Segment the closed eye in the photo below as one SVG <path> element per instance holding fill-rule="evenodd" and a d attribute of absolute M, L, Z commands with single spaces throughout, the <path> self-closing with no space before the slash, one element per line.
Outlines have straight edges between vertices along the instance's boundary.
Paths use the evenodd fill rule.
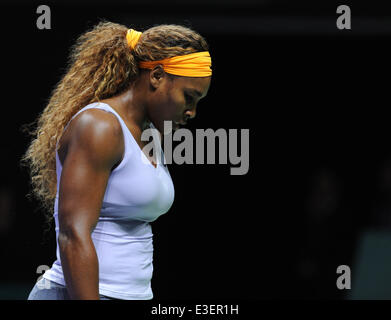
<path fill-rule="evenodd" d="M 193 102 L 194 98 L 190 95 L 187 93 L 183 94 L 185 95 L 185 99 L 187 104 L 191 104 Z"/>

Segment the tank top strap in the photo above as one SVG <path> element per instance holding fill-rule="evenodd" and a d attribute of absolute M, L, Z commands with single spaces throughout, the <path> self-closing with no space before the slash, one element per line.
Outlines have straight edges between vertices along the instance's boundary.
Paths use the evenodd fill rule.
<path fill-rule="evenodd" d="M 134 150 L 139 150 L 140 152 L 141 159 L 147 160 L 143 154 L 135 139 L 129 129 L 120 115 L 109 105 L 105 103 L 101 102 L 96 102 L 89 104 L 84 107 L 75 113 L 68 122 L 64 128 L 63 133 L 69 125 L 72 120 L 80 113 L 88 109 L 95 108 L 104 110 L 113 113 L 119 121 L 124 135 L 125 151 L 124 157 L 120 164 L 116 167 L 115 171 L 116 170 L 123 165 L 124 161 Z M 160 144 L 161 143 L 157 143 L 158 150 L 160 155 L 160 164 L 166 168 L 164 153 Z M 153 133 L 155 139 L 160 142 L 160 139 L 156 135 L 156 133 Z M 153 124 L 151 123 L 149 128 L 157 130 Z M 57 143 L 56 149 L 57 151 L 58 141 Z M 155 144 L 156 147 L 156 141 Z"/>
<path fill-rule="evenodd" d="M 105 103 L 99 103 L 99 106 L 103 109 L 113 112 L 117 117 L 122 127 L 125 136 L 127 136 L 128 141 L 131 145 L 130 150 L 134 148 L 139 151 L 142 161 L 146 161 L 149 166 L 150 162 L 145 156 L 139 145 L 137 143 L 133 135 L 130 131 L 121 117 L 111 106 Z M 153 141 L 154 145 L 157 150 L 159 155 L 158 166 L 163 165 L 165 162 L 164 153 L 161 144 L 160 138 L 157 132 L 157 128 L 151 122 L 149 127 L 152 129 Z"/>
<path fill-rule="evenodd" d="M 117 166 L 115 170 L 122 166 L 124 162 L 132 148 L 129 145 L 130 141 L 129 134 L 130 134 L 129 130 L 123 120 L 120 116 L 112 107 L 105 103 L 99 102 L 96 102 L 89 104 L 84 107 L 75 113 L 64 127 L 63 131 L 64 133 L 66 129 L 74 118 L 79 114 L 85 110 L 94 108 L 104 110 L 108 112 L 110 112 L 114 114 L 118 120 L 121 126 L 123 132 L 124 138 L 125 149 L 124 152 L 124 157 L 121 162 L 120 165 Z M 57 150 L 59 139 L 57 142 L 56 149 Z"/>

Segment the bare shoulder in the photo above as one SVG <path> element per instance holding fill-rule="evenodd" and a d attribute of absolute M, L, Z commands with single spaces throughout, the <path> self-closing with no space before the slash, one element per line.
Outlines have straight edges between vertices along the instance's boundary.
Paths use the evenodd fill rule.
<path fill-rule="evenodd" d="M 106 140 L 105 137 L 109 138 L 118 137 L 118 138 L 122 137 L 122 129 L 120 124 L 118 120 L 114 114 L 110 112 L 103 110 L 95 108 L 91 108 L 81 112 L 78 116 L 73 119 L 73 133 L 75 138 L 84 138 L 84 140 L 89 137 L 93 139 L 102 139 L 101 143 Z"/>
<path fill-rule="evenodd" d="M 113 113 L 103 110 L 95 108 L 91 108 L 83 111 L 74 118 L 71 122 L 66 133 L 64 135 L 66 146 L 66 155 L 70 152 L 83 152 L 84 154 L 88 153 L 89 157 L 95 162 L 101 162 L 101 164 L 111 166 L 121 160 L 124 150 L 124 142 L 122 128 L 117 118 Z"/>

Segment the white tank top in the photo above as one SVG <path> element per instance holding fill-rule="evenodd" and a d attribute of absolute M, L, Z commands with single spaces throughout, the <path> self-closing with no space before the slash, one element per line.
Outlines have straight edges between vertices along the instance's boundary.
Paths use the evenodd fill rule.
<path fill-rule="evenodd" d="M 126 125 L 117 112 L 106 103 L 93 103 L 84 107 L 71 118 L 64 130 L 73 118 L 86 109 L 97 108 L 113 113 L 119 121 L 123 130 L 125 147 L 124 156 L 120 164 L 111 172 L 105 193 L 98 222 L 91 235 L 97 253 L 99 264 L 99 294 L 115 298 L 130 300 L 148 300 L 153 298 L 151 283 L 153 268 L 153 235 L 150 223 L 169 210 L 174 200 L 174 186 L 167 167 L 164 163 L 164 154 L 160 144 L 154 139 L 155 146 L 160 149 L 162 157 L 156 168 L 151 163 L 141 149 Z M 58 218 L 58 193 L 62 168 L 57 151 L 56 153 L 57 193 L 54 206 L 55 227 L 57 243 L 56 255 L 57 259 L 49 270 L 44 273 L 43 277 L 65 286 L 59 251 L 58 240 L 59 227 Z M 151 122 L 151 128 L 155 128 Z"/>

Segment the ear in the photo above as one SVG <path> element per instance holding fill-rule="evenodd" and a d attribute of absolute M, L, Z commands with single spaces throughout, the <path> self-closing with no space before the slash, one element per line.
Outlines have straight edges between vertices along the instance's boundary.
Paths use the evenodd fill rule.
<path fill-rule="evenodd" d="M 150 84 L 151 84 L 153 88 L 157 89 L 163 82 L 166 76 L 165 72 L 162 66 L 163 65 L 157 65 L 150 71 L 149 76 Z"/>

